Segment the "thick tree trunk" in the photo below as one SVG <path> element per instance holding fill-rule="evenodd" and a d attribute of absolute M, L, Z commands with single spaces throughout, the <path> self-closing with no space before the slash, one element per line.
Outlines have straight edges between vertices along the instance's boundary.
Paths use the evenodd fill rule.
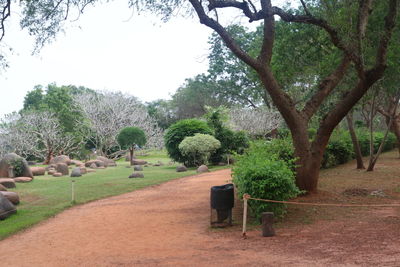
<path fill-rule="evenodd" d="M 309 155 L 304 155 L 297 160 L 298 167 L 296 169 L 296 184 L 300 190 L 304 190 L 308 193 L 314 193 L 317 191 L 319 175 L 320 168 L 322 157 L 318 157 Z"/>
<path fill-rule="evenodd" d="M 133 160 L 134 152 L 134 148 L 132 145 L 129 149 L 130 155 L 130 165 L 133 166 Z"/>
<path fill-rule="evenodd" d="M 320 137 L 319 143 L 309 141 L 308 132 L 305 124 L 303 127 L 299 127 L 292 131 L 293 142 L 294 146 L 294 154 L 297 159 L 296 164 L 296 184 L 299 188 L 299 189 L 307 191 L 307 193 L 313 193 L 317 191 L 320 168 L 324 153 L 326 145 Z M 329 141 L 329 136 L 327 138 Z"/>
<path fill-rule="evenodd" d="M 48 150 L 47 153 L 44 163 L 46 165 L 48 165 L 52 159 L 53 157 L 53 152 L 52 150 Z"/>
<path fill-rule="evenodd" d="M 353 120 L 353 112 L 351 111 L 346 117 L 347 122 L 352 142 L 357 164 L 357 169 L 365 169 L 365 167 L 363 162 L 361 150 L 356 133 L 354 129 Z"/>

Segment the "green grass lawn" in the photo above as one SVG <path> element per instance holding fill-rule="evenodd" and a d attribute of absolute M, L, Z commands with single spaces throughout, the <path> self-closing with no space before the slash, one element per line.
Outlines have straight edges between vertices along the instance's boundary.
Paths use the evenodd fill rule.
<path fill-rule="evenodd" d="M 37 176 L 31 183 L 18 183 L 16 188 L 8 190 L 19 193 L 21 203 L 17 207 L 17 213 L 6 219 L 0 222 L 0 240 L 20 230 L 27 228 L 68 208 L 74 205 L 86 203 L 98 199 L 121 194 L 182 177 L 196 174 L 195 168 L 191 168 L 186 172 L 177 173 L 175 169 L 177 164 L 172 164 L 165 152 L 151 151 L 147 155 L 138 157 L 151 163 L 162 162 L 163 166 L 155 166 L 143 167 L 145 178 L 141 178 L 129 179 L 128 176 L 133 172 L 133 168 L 127 168 L 130 163 L 123 161 L 117 162 L 118 166 L 98 170 L 94 173 L 89 173 L 77 178 L 73 178 L 66 176 L 62 177 L 42 176 Z M 71 180 L 75 179 L 75 203 L 71 204 Z M 214 170 L 224 168 L 222 167 L 210 167 L 210 170 Z"/>

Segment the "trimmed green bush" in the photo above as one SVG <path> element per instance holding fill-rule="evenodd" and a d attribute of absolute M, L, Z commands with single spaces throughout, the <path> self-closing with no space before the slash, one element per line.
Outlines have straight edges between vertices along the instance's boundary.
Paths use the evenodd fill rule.
<path fill-rule="evenodd" d="M 206 122 L 196 119 L 188 119 L 186 120 L 182 120 L 177 122 L 169 127 L 166 132 L 164 136 L 164 140 L 167 151 L 170 158 L 177 162 L 187 164 L 189 163 L 184 161 L 188 158 L 181 154 L 179 148 L 179 144 L 186 138 L 184 137 L 193 136 L 197 133 L 213 135 L 212 131 Z"/>
<path fill-rule="evenodd" d="M 264 153 L 258 153 L 262 145 L 257 144 L 252 146 L 245 154 L 238 156 L 237 161 L 233 170 L 233 181 L 237 187 L 237 191 L 240 197 L 245 193 L 249 194 L 253 197 L 258 198 L 276 200 L 289 200 L 302 192 L 296 187 L 294 177 L 294 172 L 287 163 L 282 160 L 277 159 L 277 155 Z M 277 216 L 282 216 L 285 212 L 285 205 L 281 204 L 256 201 L 250 201 L 249 205 L 255 217 L 260 218 L 262 212 L 271 211 Z"/>
<path fill-rule="evenodd" d="M 208 164 L 208 160 L 211 154 L 219 148 L 221 147 L 221 143 L 214 137 L 210 135 L 204 134 L 200 134 L 198 133 L 193 136 L 185 138 L 179 145 L 179 149 L 182 155 L 186 157 L 187 166 L 199 166 L 203 164 Z"/>

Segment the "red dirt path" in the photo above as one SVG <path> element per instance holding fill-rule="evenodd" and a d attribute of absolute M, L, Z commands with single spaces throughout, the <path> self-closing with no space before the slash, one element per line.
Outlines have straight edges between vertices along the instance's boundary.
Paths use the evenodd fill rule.
<path fill-rule="evenodd" d="M 311 225 L 303 225 L 277 230 L 277 236 L 270 238 L 261 238 L 259 231 L 248 232 L 249 239 L 241 239 L 240 227 L 236 226 L 228 230 L 209 230 L 209 191 L 211 186 L 225 183 L 231 178 L 229 169 L 216 172 L 183 178 L 123 195 L 97 201 L 72 208 L 28 230 L 15 235 L 0 242 L 0 266 L 184 266 L 374 266 L 400 266 L 400 223 L 399 210 L 391 208 L 385 209 L 376 214 L 377 220 L 360 221 L 352 224 L 339 221 L 318 222 Z"/>

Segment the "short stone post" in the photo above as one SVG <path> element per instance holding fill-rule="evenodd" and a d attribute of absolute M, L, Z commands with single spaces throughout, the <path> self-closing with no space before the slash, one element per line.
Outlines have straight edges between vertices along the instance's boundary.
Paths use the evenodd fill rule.
<path fill-rule="evenodd" d="M 15 176 L 14 167 L 13 166 L 9 166 L 8 171 L 8 177 L 10 178 L 14 178 Z"/>
<path fill-rule="evenodd" d="M 75 180 L 71 180 L 71 203 L 74 204 L 75 204 Z"/>
<path fill-rule="evenodd" d="M 270 237 L 275 235 L 275 232 L 273 228 L 273 224 L 274 216 L 273 212 L 263 212 L 262 215 L 262 236 L 265 237 Z"/>

